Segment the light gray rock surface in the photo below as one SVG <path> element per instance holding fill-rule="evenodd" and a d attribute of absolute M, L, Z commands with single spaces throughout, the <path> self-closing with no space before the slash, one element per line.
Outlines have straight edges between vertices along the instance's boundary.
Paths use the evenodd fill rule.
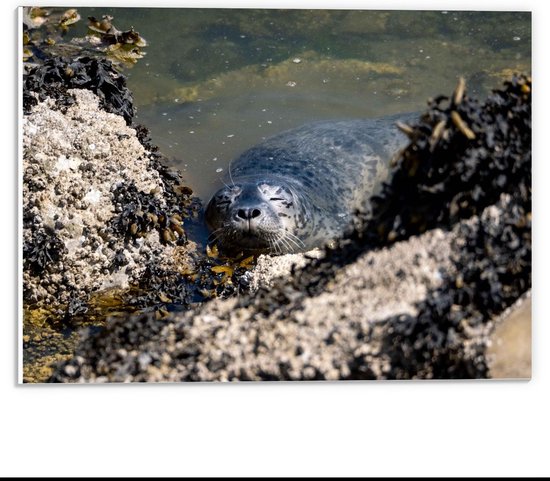
<path fill-rule="evenodd" d="M 113 321 L 106 327 L 104 335 L 84 340 L 81 346 L 86 355 L 77 357 L 66 368 L 79 382 L 212 380 L 333 379 L 357 378 L 358 372 L 352 373 L 355 358 L 368 356 L 372 361 L 364 377 L 384 378 L 391 369 L 391 361 L 379 352 L 381 341 L 392 327 L 383 321 L 390 316 L 404 314 L 416 315 L 415 303 L 424 299 L 429 290 L 439 287 L 444 269 L 452 272 L 453 265 L 450 259 L 453 234 L 436 229 L 390 247 L 366 253 L 338 272 L 321 293 L 312 296 L 289 289 L 287 299 L 283 298 L 288 277 L 280 277 L 270 280 L 273 289 L 262 290 L 243 302 L 238 298 L 213 300 L 198 310 L 171 316 L 160 321 L 148 316 L 135 316 L 123 321 Z M 265 266 L 268 261 L 288 268 L 289 258 L 264 258 L 259 267 L 262 282 L 266 283 Z M 91 351 L 102 354 L 89 365 Z M 297 269 L 294 274 L 299 279 L 302 270 Z M 282 273 L 277 267 L 272 272 Z"/>
<path fill-rule="evenodd" d="M 501 237 L 509 225 L 509 214 L 514 211 L 511 196 L 503 195 L 498 203 L 485 209 L 481 215 L 459 222 L 449 231 L 435 229 L 383 248 L 364 252 L 353 261 L 335 270 L 323 259 L 295 270 L 291 278 L 281 277 L 273 279 L 269 288 L 260 288 L 256 293 L 235 298 L 214 300 L 188 312 L 171 314 L 161 319 L 151 314 L 137 315 L 122 319 L 112 319 L 100 333 L 85 333 L 72 359 L 57 368 L 51 380 L 65 382 L 121 382 L 136 381 L 159 382 L 190 381 L 409 379 L 483 377 L 486 369 L 485 353 L 495 321 L 471 307 L 471 318 L 462 318 L 460 302 L 462 295 L 476 295 L 465 284 L 471 280 L 462 276 L 484 275 L 483 269 L 510 269 L 507 258 L 489 256 L 466 267 L 461 263 L 469 258 L 465 245 L 475 239 L 485 239 L 488 245 Z"/>
<path fill-rule="evenodd" d="M 122 117 L 102 110 L 98 106 L 99 98 L 89 91 L 79 89 L 70 91 L 76 102 L 63 113 L 50 99 L 38 104 L 23 120 L 23 212 L 24 220 L 23 243 L 36 251 L 41 248 L 42 236 L 46 242 L 58 241 L 47 254 L 42 254 L 43 266 L 28 265 L 35 256 L 32 250 L 25 252 L 25 267 L 23 275 L 25 301 L 53 306 L 67 303 L 73 297 L 85 297 L 90 293 L 113 287 L 125 288 L 140 277 L 145 267 L 144 259 L 155 258 L 160 266 L 172 265 L 181 247 L 161 244 L 158 230 L 153 229 L 133 243 L 113 231 L 111 222 L 117 214 L 116 188 L 132 185 L 136 192 L 149 197 L 168 210 L 163 183 L 158 171 L 152 166 L 151 153 L 146 151 L 136 136 L 136 131 L 128 126 Z M 123 255 L 123 266 L 114 265 L 116 254 Z"/>

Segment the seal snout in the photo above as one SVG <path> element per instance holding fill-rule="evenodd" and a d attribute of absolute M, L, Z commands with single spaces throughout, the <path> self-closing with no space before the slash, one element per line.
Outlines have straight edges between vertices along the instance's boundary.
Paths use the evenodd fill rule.
<path fill-rule="evenodd" d="M 231 216 L 234 227 L 240 230 L 251 232 L 257 231 L 261 223 L 264 222 L 268 208 L 262 195 L 255 184 L 248 185 L 244 184 L 239 194 L 234 200 L 231 210 Z"/>
<path fill-rule="evenodd" d="M 235 227 L 242 230 L 252 233 L 257 231 L 263 219 L 265 209 L 262 209 L 259 205 L 241 206 L 235 206 L 233 218 Z"/>
<path fill-rule="evenodd" d="M 237 217 L 241 219 L 246 221 L 261 217 L 262 216 L 262 212 L 260 209 L 256 208 L 241 208 L 237 210 Z"/>

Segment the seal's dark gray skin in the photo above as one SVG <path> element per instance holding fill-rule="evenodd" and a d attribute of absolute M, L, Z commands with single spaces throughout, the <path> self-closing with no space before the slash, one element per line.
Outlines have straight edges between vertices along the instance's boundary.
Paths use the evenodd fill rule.
<path fill-rule="evenodd" d="M 351 224 L 354 211 L 360 207 L 365 209 L 369 199 L 387 177 L 391 158 L 407 144 L 407 138 L 396 126 L 397 121 L 412 123 L 418 118 L 418 114 L 406 114 L 367 120 L 341 120 L 316 122 L 278 134 L 245 152 L 231 163 L 226 185 L 213 196 L 206 209 L 205 218 L 211 232 L 211 242 L 217 244 L 223 251 L 280 254 L 308 251 L 342 235 Z"/>

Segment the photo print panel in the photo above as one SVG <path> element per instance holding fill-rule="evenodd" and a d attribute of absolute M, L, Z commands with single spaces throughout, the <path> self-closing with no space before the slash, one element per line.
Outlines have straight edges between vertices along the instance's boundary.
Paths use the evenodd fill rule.
<path fill-rule="evenodd" d="M 531 12 L 124 8 L 20 8 L 22 90 L 21 129 L 22 297 L 20 331 L 20 383 L 67 383 L 531 378 Z"/>

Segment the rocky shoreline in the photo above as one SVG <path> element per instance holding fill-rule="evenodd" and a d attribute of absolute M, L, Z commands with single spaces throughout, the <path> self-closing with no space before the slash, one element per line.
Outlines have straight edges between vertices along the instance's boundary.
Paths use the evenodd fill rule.
<path fill-rule="evenodd" d="M 444 304 L 450 290 L 444 279 L 459 279 L 455 260 L 463 256 L 463 229 L 467 228 L 477 235 L 487 229 L 502 229 L 505 225 L 508 198 L 503 198 L 501 211 L 491 206 L 480 217 L 459 224 L 450 232 L 435 229 L 385 248 L 363 254 L 354 262 L 340 269 L 321 291 L 308 292 L 307 287 L 317 276 L 328 275 L 322 267 L 305 274 L 299 270 L 293 273 L 299 286 L 289 284 L 286 276 L 274 280 L 270 288 L 240 298 L 216 299 L 195 310 L 172 315 L 160 320 L 150 313 L 111 321 L 101 333 L 85 334 L 73 358 L 58 369 L 51 380 L 77 382 L 289 380 L 320 380 L 474 378 L 487 376 L 488 363 L 484 355 L 493 326 L 493 319 L 479 319 L 475 324 L 462 319 L 456 324 L 446 324 L 444 317 L 458 311 L 458 304 Z"/>
<path fill-rule="evenodd" d="M 478 378 L 489 376 L 487 348 L 496 317 L 529 290 L 531 283 L 531 223 L 530 80 L 519 76 L 482 104 L 467 97 L 460 85 L 451 99 L 436 98 L 416 126 L 404 126 L 412 140 L 370 216 L 359 213 L 353 232 L 312 258 L 290 259 L 260 259 L 254 272 L 246 267 L 212 270 L 212 265 L 222 262 L 200 253 L 185 232 L 185 220 L 195 217 L 200 204 L 178 174 L 168 170 L 140 127 L 132 125 L 127 103 L 123 112 L 113 113 L 112 100 L 89 84 L 84 90 L 62 74 L 54 79 L 63 84 L 63 95 L 47 96 L 53 86 L 27 81 L 27 106 L 24 122 L 24 299 L 29 305 L 53 307 L 68 318 L 84 311 L 90 295 L 112 287 L 123 289 L 137 285 L 145 292 L 133 300 L 137 314 L 111 318 L 101 330 L 85 330 L 72 358 L 56 366 L 50 382 L 80 382 L 371 379 Z M 158 306 L 179 304 L 184 312 L 168 312 Z M 124 84 L 116 84 L 125 99 L 130 98 Z M 197 295 L 212 288 L 206 298 Z"/>

